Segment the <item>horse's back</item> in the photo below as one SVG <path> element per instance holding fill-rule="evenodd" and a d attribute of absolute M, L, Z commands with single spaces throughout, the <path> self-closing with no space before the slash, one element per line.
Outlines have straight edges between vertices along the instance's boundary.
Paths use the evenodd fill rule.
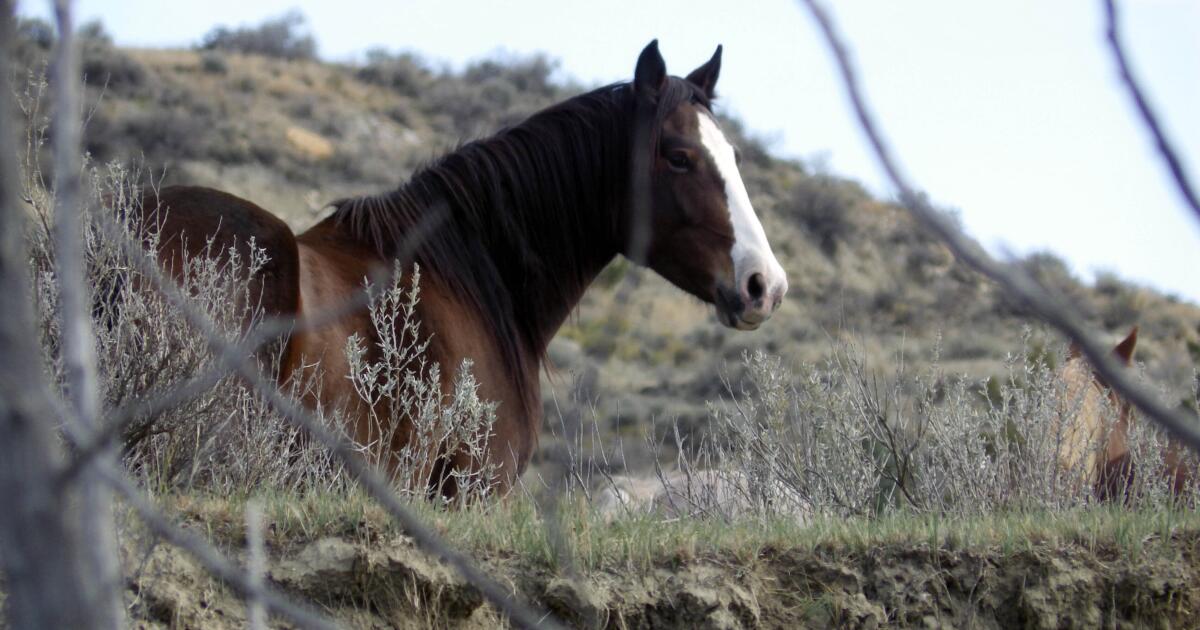
<path fill-rule="evenodd" d="M 170 186 L 157 190 L 149 190 L 144 193 L 141 206 L 142 220 L 152 224 L 159 234 L 157 252 L 160 263 L 177 278 L 184 268 L 184 261 L 207 255 L 221 256 L 233 249 L 245 261 L 251 260 L 251 242 L 255 248 L 265 251 L 267 259 L 260 272 L 250 279 L 252 295 L 259 300 L 265 315 L 293 315 L 299 309 L 299 255 L 295 237 L 288 225 L 275 215 L 250 201 L 222 191 L 198 186 Z"/>

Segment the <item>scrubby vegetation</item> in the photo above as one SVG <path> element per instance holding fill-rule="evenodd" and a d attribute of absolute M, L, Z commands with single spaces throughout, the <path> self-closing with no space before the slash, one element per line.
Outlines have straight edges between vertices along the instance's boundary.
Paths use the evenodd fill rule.
<path fill-rule="evenodd" d="M 286 59 L 314 59 L 316 55 L 316 42 L 312 36 L 301 32 L 306 19 L 297 11 L 293 10 L 280 16 L 266 21 L 256 26 L 232 28 L 222 26 L 215 28 L 205 35 L 200 45 L 202 50 L 218 50 L 275 57 Z"/>
<path fill-rule="evenodd" d="M 706 308 L 621 259 L 604 272 L 552 346 L 541 450 L 519 493 L 507 501 L 444 510 L 418 499 L 414 504 L 447 538 L 513 578 L 513 588 L 581 625 L 769 626 L 991 621 L 1054 628 L 1070 613 L 1113 624 L 1187 615 L 1200 601 L 1191 549 L 1200 535 L 1194 495 L 1172 496 L 1162 480 L 1162 437 L 1141 423 L 1132 435 L 1139 483 L 1128 506 L 1099 506 L 1082 472 L 1055 465 L 1064 439 L 1054 420 L 1070 402 L 1054 375 L 1065 349 L 913 223 L 902 210 L 848 181 L 772 155 L 769 146 L 727 119 L 744 152 L 743 174 L 793 288 L 772 322 L 752 334 L 720 329 Z M 213 30 L 196 50 L 122 51 L 95 25 L 84 29 L 89 115 L 85 133 L 93 210 L 105 194 L 120 208 L 137 202 L 136 187 L 184 182 L 216 186 L 255 201 L 302 229 L 334 198 L 392 187 L 426 159 L 579 91 L 554 79 L 555 63 L 542 57 L 479 61 L 459 71 L 435 67 L 412 53 L 374 51 L 357 67 L 321 63 L 297 16 L 290 14 L 260 26 Z M 123 435 L 125 463 L 155 497 L 232 549 L 245 543 L 241 513 L 249 497 L 265 502 L 275 581 L 326 606 L 350 623 L 427 623 L 484 626 L 498 615 L 460 592 L 449 577 L 429 578 L 402 536 L 331 459 L 234 377 L 224 377 L 199 397 L 134 417 Z M 213 354 L 170 302 L 151 290 L 117 245 L 91 224 L 86 239 L 105 405 L 118 409 L 211 370 Z M 1072 300 L 1095 328 L 1115 335 L 1142 326 L 1141 370 L 1162 385 L 1164 398 L 1196 407 L 1200 309 L 1107 274 L 1088 287 L 1050 252 L 1023 260 L 1043 284 Z M 448 402 L 436 399 L 427 370 L 411 364 L 420 340 L 410 319 L 420 280 L 396 277 L 377 289 L 371 315 L 379 329 L 398 332 L 370 350 L 355 338 L 346 349 L 360 397 L 408 402 L 431 433 L 480 449 L 488 437 L 492 409 L 465 376 Z M 25 190 L 33 218 L 31 263 L 48 369 L 60 371 L 46 168 L 38 154 L 48 132 L 39 102 L 40 72 L 54 35 L 43 23 L 21 23 L 17 73 L 30 79 L 19 101 L 29 127 Z M 244 283 L 264 261 L 215 250 L 191 263 L 183 289 L 233 339 L 243 339 L 242 322 L 259 316 Z M 729 491 L 720 496 L 687 484 L 675 518 L 632 508 L 601 516 L 590 505 L 620 475 L 663 475 L 715 471 Z M 142 561 L 133 606 L 143 618 L 173 625 L 237 624 L 236 603 L 218 620 L 212 600 L 151 586 Z M 396 578 L 385 594 L 319 588 L 303 564 L 321 556 L 324 543 L 351 560 L 346 584 Z M 396 469 L 396 490 L 410 497 L 424 494 L 411 481 L 428 464 L 411 453 L 383 462 L 391 418 L 376 418 L 381 434 L 363 453 Z M 221 592 L 168 562 L 160 578 Z M 158 557 L 154 542 L 131 534 L 128 552 Z M 154 225 L 124 225 L 131 237 L 154 244 Z M 915 580 L 930 597 L 911 599 L 896 581 Z M 268 348 L 254 357 L 269 370 L 276 355 Z M 1059 583 L 1072 584 L 1073 599 L 1054 593 Z M 330 426 L 339 426 L 337 409 L 322 410 Z"/>

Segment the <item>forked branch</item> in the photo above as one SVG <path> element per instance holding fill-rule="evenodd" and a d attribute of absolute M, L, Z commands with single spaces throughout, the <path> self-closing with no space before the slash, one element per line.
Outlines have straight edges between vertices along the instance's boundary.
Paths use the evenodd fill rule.
<path fill-rule="evenodd" d="M 1200 220 L 1200 202 L 1178 155 L 1162 127 L 1132 71 L 1125 53 L 1118 26 L 1118 11 L 1114 0 L 1102 0 L 1105 8 L 1106 22 L 1106 36 L 1122 81 L 1149 132 L 1153 136 L 1156 147 L 1163 159 L 1176 187 L 1197 220 Z"/>

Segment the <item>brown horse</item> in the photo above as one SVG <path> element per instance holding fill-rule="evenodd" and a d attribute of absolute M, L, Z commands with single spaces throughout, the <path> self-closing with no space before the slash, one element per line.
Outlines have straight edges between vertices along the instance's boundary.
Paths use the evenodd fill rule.
<path fill-rule="evenodd" d="M 1129 446 L 1129 433 L 1133 416 L 1131 405 L 1112 391 L 1106 381 L 1092 369 L 1077 347 L 1073 345 L 1067 362 L 1060 372 L 1065 388 L 1063 421 L 1063 446 L 1059 455 L 1059 465 L 1066 470 L 1083 470 L 1098 499 L 1109 501 L 1126 499 L 1133 483 L 1135 466 Z M 1195 465 L 1186 448 L 1174 440 L 1168 440 L 1163 456 L 1163 473 L 1174 494 L 1182 494 L 1194 481 Z M 1131 366 L 1139 332 L 1136 326 L 1113 349 L 1113 356 L 1127 366 Z M 1117 410 L 1117 418 L 1111 427 L 1105 426 L 1103 408 L 1106 404 Z"/>
<path fill-rule="evenodd" d="M 249 278 L 248 296 L 262 304 L 265 316 L 290 316 L 299 312 L 299 255 L 295 237 L 285 222 L 257 205 L 228 193 L 197 186 L 171 186 L 160 191 L 151 189 L 143 195 L 140 207 L 142 214 L 138 232 L 158 234 L 158 261 L 165 269 L 176 276 L 183 272 L 186 260 L 235 250 L 243 260 L 250 260 L 250 244 L 269 253 L 269 259 L 258 273 Z M 105 203 L 111 207 L 114 203 L 110 197 Z"/>
<path fill-rule="evenodd" d="M 429 487 L 451 497 L 457 492 L 451 473 L 495 467 L 495 489 L 504 493 L 523 471 L 537 445 L 541 411 L 538 375 L 549 342 L 597 274 L 619 253 L 648 266 L 688 293 L 714 305 L 721 324 L 746 331 L 758 327 L 781 304 L 788 282 L 768 243 L 737 169 L 737 152 L 721 130 L 711 110 L 722 51 L 684 78 L 669 76 L 655 40 L 638 57 L 633 82 L 607 86 L 559 103 L 492 137 L 467 144 L 429 165 L 391 193 L 336 202 L 333 214 L 293 240 L 278 220 L 254 204 L 212 190 L 167 187 L 158 198 L 169 210 L 165 234 L 218 235 L 221 242 L 243 242 L 251 235 L 276 261 L 261 290 L 269 312 L 305 314 L 331 307 L 361 291 L 368 273 L 397 259 L 419 264 L 423 273 L 418 317 L 429 342 L 425 357 L 443 367 L 441 390 L 448 393 L 462 359 L 472 360 L 483 398 L 499 403 L 493 435 L 482 459 L 460 452 L 428 453 L 439 464 L 426 476 Z M 350 405 L 350 434 L 363 442 L 371 435 L 367 409 L 354 407 L 355 394 L 347 378 L 346 339 L 355 334 L 371 342 L 376 338 L 365 312 L 324 327 L 294 334 L 287 343 L 282 374 L 319 362 L 325 377 L 310 404 Z M 398 450 L 413 442 L 410 427 L 398 427 L 391 448 Z M 177 239 L 168 241 L 160 259 L 171 260 Z"/>

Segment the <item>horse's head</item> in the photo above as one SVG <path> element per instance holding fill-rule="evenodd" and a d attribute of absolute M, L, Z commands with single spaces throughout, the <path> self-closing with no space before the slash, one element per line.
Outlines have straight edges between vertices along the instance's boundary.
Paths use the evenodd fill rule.
<path fill-rule="evenodd" d="M 634 211 L 625 224 L 626 255 L 646 264 L 680 288 L 716 306 L 718 318 L 724 325 L 744 330 L 756 329 L 780 304 L 788 288 L 785 272 L 774 256 L 739 173 L 737 151 L 726 137 L 710 109 L 721 61 L 720 46 L 711 59 L 684 78 L 668 76 L 656 40 L 645 47 L 638 60 L 632 87 L 638 110 L 638 128 L 634 148 Z"/>

